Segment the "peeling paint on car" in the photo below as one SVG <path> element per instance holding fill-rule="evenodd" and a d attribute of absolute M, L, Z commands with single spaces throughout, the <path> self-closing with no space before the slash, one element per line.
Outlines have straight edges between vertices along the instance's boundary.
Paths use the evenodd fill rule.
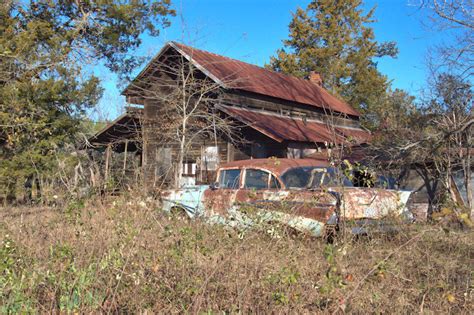
<path fill-rule="evenodd" d="M 285 187 L 281 175 L 289 169 L 296 167 L 315 167 L 320 168 L 329 167 L 328 162 L 304 159 L 299 160 L 287 159 L 257 159 L 234 162 L 220 167 L 218 171 L 218 178 L 222 171 L 233 169 L 240 169 L 244 175 L 247 169 L 262 170 L 275 177 L 280 183 L 281 187 L 272 189 L 245 189 L 243 176 L 239 176 L 239 181 L 234 188 L 223 188 L 204 186 L 195 186 L 161 192 L 161 196 L 163 209 L 170 212 L 173 207 L 183 209 L 190 218 L 203 217 L 211 223 L 219 223 L 244 229 L 263 222 L 271 223 L 276 222 L 315 236 L 323 236 L 326 230 L 333 228 L 342 220 L 353 220 L 362 222 L 366 220 L 379 220 L 389 216 L 411 216 L 406 206 L 411 191 L 390 190 L 379 188 L 335 187 L 322 187 L 302 189 L 294 189 Z"/>

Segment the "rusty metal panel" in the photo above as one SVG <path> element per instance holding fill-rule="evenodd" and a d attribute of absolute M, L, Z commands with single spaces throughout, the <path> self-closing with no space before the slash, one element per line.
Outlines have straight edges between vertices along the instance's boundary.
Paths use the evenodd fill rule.
<path fill-rule="evenodd" d="M 287 141 L 293 141 L 319 143 L 323 142 L 334 143 L 341 143 L 345 141 L 344 136 L 339 133 L 330 129 L 327 124 L 321 122 L 311 121 L 304 121 L 299 118 L 294 118 L 253 111 L 241 108 L 225 106 L 218 107 L 232 117 L 237 119 L 273 139 L 278 142 Z"/>
<path fill-rule="evenodd" d="M 112 122 L 109 123 L 101 130 L 88 139 L 88 142 L 97 147 L 109 144 L 117 146 L 124 143 L 127 140 L 137 141 L 141 131 L 141 119 L 143 112 L 143 108 L 126 107 L 126 112 L 118 117 Z M 128 149 L 130 151 L 135 151 L 137 148 L 135 143 L 131 143 Z M 121 152 L 123 150 L 118 150 L 114 146 L 114 150 Z"/>
<path fill-rule="evenodd" d="M 157 59 L 172 47 L 191 61 L 202 71 L 225 88 L 236 89 L 273 97 L 308 105 L 322 109 L 358 117 L 361 115 L 355 109 L 345 102 L 337 98 L 321 87 L 307 80 L 271 71 L 261 67 L 198 49 L 174 42 L 169 42 L 154 59 Z M 140 79 L 146 76 L 148 71 L 152 71 L 151 67 L 147 67 L 136 79 Z M 129 86 L 123 93 L 130 94 L 133 89 Z"/>
<path fill-rule="evenodd" d="M 336 127 L 337 132 L 338 132 L 343 135 L 345 139 L 350 139 L 356 142 L 357 143 L 369 143 L 372 138 L 372 135 L 368 132 L 362 129 L 350 128 L 344 128 Z"/>
<path fill-rule="evenodd" d="M 407 212 L 406 204 L 411 194 L 411 191 L 407 191 L 391 190 L 375 188 L 346 188 L 334 188 L 331 190 L 339 193 L 341 202 L 340 207 L 340 216 L 346 219 L 380 219 L 389 216 L 398 216 Z"/>
<path fill-rule="evenodd" d="M 278 222 L 303 232 L 307 232 L 315 236 L 321 236 L 328 226 L 332 227 L 342 220 L 354 220 L 355 223 L 374 222 L 387 217 L 403 217 L 413 219 L 406 206 L 412 191 L 403 191 L 374 188 L 334 187 L 311 189 L 245 189 L 241 181 L 235 188 L 223 188 L 217 189 L 201 186 L 169 191 L 162 194 L 165 211 L 175 206 L 181 206 L 192 217 L 201 215 L 211 222 L 225 224 L 230 226 L 244 228 L 264 222 Z M 253 160 L 235 161 L 223 165 L 219 170 L 256 168 L 265 170 L 278 177 L 290 168 L 307 166 L 318 167 L 328 167 L 328 162 L 311 159 L 255 159 Z M 367 230 L 362 226 L 356 228 L 354 232 L 360 233 Z"/>

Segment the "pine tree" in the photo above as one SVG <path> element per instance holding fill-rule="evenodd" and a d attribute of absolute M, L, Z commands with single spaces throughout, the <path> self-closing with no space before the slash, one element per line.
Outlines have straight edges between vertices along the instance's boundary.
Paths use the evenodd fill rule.
<path fill-rule="evenodd" d="M 394 42 L 378 43 L 375 39 L 373 29 L 368 26 L 373 20 L 374 8 L 364 15 L 361 0 L 314 0 L 307 6 L 306 11 L 300 8 L 293 14 L 293 18 L 289 26 L 289 39 L 283 41 L 285 47 L 277 51 L 277 55 L 272 58 L 268 67 L 274 70 L 304 78 L 309 76 L 311 70 L 322 74 L 324 86 L 333 93 L 341 97 L 364 113 L 379 111 L 384 102 L 389 84 L 388 79 L 377 70 L 376 57 L 390 56 L 395 57 L 398 51 Z"/>
<path fill-rule="evenodd" d="M 54 170 L 57 163 L 57 156 L 68 142 L 73 139 L 87 110 L 96 105 L 102 93 L 99 79 L 91 74 L 92 65 L 102 63 L 111 70 L 124 77 L 141 61 L 131 52 L 141 44 L 140 35 L 145 32 L 157 36 L 161 27 L 168 25 L 167 16 L 174 14 L 168 0 L 155 2 L 141 1 L 120 2 L 104 1 L 66 1 L 40 0 L 27 2 L 6 0 L 0 4 L 0 195 L 13 195 L 15 187 Z"/>

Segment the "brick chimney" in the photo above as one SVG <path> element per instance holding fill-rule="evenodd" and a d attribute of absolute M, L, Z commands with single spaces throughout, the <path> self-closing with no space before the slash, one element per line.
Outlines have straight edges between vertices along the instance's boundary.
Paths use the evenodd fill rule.
<path fill-rule="evenodd" d="M 313 83 L 317 85 L 322 87 L 323 83 L 322 75 L 314 71 L 311 71 L 308 77 L 308 80 Z"/>

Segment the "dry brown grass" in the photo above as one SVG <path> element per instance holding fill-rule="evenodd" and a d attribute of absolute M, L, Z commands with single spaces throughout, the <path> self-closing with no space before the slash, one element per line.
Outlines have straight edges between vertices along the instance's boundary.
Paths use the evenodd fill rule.
<path fill-rule="evenodd" d="M 377 236 L 328 245 L 322 240 L 279 233 L 280 238 L 273 237 L 263 231 L 251 231 L 243 235 L 219 226 L 210 226 L 200 222 L 168 217 L 149 205 L 144 207 L 129 196 L 106 201 L 92 200 L 84 204 L 76 202 L 64 207 L 50 208 L 20 208 L 0 209 L 0 233 L 2 240 L 0 251 L 0 312 L 37 311 L 41 312 L 66 311 L 136 312 L 145 310 L 163 313 L 237 312 L 292 313 L 473 313 L 473 260 L 473 231 L 443 231 L 440 227 L 416 225 L 404 228 L 399 234 L 391 237 Z"/>

